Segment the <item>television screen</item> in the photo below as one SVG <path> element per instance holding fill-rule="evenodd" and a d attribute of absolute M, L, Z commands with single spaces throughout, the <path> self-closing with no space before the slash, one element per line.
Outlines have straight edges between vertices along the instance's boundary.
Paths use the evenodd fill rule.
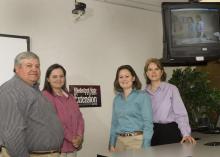
<path fill-rule="evenodd" d="M 177 46 L 181 46 L 194 44 L 207 43 L 220 43 L 219 28 L 219 10 L 217 9 L 196 8 L 186 8 L 184 9 L 173 9 L 171 10 L 172 28 L 172 43 L 174 47 Z"/>
<path fill-rule="evenodd" d="M 220 58 L 220 2 L 199 3 L 181 2 L 177 3 L 171 2 L 162 2 L 163 31 L 164 37 L 163 43 L 164 45 L 163 60 L 167 60 L 179 62 L 187 62 L 192 63 L 205 61 L 216 60 Z"/>

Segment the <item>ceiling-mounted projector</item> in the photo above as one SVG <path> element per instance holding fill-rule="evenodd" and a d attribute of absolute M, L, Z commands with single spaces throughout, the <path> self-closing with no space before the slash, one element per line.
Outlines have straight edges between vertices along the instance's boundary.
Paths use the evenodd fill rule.
<path fill-rule="evenodd" d="M 86 4 L 81 2 L 77 2 L 77 0 L 75 0 L 75 9 L 72 10 L 72 13 L 75 14 L 83 15 L 85 13 L 86 5 Z"/>

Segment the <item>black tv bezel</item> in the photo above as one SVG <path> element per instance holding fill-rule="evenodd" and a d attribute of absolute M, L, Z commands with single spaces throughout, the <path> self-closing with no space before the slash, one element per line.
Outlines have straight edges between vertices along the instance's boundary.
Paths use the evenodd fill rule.
<path fill-rule="evenodd" d="M 220 2 L 210 2 L 202 3 L 182 2 L 163 2 L 162 5 L 162 10 L 163 30 L 163 61 L 167 63 L 171 62 L 171 63 L 175 65 L 175 63 L 178 64 L 185 63 L 188 65 L 201 64 L 201 62 L 206 62 L 212 60 L 216 60 L 220 58 L 220 44 L 218 43 L 209 43 L 197 44 L 181 46 L 176 47 L 172 46 L 172 40 L 171 19 L 171 10 L 174 9 L 195 8 L 202 8 L 206 9 L 208 8 L 212 9 L 215 8 L 219 9 L 219 22 L 220 20 Z M 204 48 L 208 49 L 206 51 L 202 51 L 203 47 Z M 197 61 L 198 57 L 200 57 L 199 59 L 203 58 L 205 60 L 198 60 Z M 220 23 L 219 25 L 219 31 L 220 29 Z"/>

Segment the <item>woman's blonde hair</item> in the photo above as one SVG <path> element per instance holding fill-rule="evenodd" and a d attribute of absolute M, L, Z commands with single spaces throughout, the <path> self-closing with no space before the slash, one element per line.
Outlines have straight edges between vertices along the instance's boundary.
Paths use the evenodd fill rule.
<path fill-rule="evenodd" d="M 165 81 L 166 79 L 166 71 L 165 73 L 164 68 L 162 64 L 159 59 L 155 58 L 151 58 L 147 60 L 145 64 L 144 70 L 144 74 L 146 81 L 147 84 L 150 84 L 151 82 L 151 80 L 147 77 L 146 72 L 148 71 L 148 67 L 150 63 L 152 63 L 156 64 L 158 68 L 162 71 L 161 81 Z"/>

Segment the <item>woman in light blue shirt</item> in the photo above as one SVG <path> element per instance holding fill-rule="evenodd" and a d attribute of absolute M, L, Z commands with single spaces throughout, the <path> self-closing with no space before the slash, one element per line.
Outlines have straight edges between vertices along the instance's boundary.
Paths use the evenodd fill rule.
<path fill-rule="evenodd" d="M 140 90 L 141 88 L 141 84 L 139 79 L 132 67 L 129 65 L 121 65 L 117 70 L 115 79 L 114 83 L 114 87 L 116 94 L 113 104 L 112 121 L 110 134 L 109 149 L 111 152 L 133 149 L 147 148 L 150 144 L 153 132 L 152 115 L 152 110 L 151 106 L 150 97 Z"/>

